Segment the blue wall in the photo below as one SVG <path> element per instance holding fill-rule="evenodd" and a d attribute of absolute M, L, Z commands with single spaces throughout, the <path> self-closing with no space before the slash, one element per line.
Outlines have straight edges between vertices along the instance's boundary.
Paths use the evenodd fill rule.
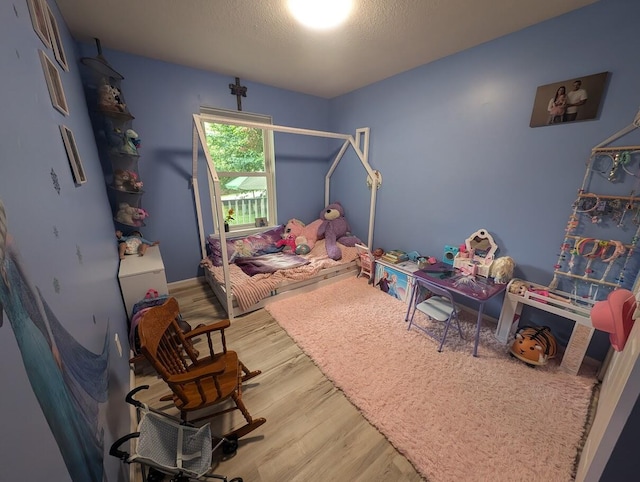
<path fill-rule="evenodd" d="M 104 49 L 103 53 L 110 65 L 125 77 L 120 86 L 130 111 L 135 117 L 133 124 L 141 139 L 139 169 L 145 192 L 141 204 L 150 214 L 143 232 L 147 239 L 160 241 L 160 247 L 169 282 L 193 278 L 199 275 L 200 252 L 193 192 L 190 183 L 192 172 L 192 117 L 203 105 L 236 111 L 236 97 L 231 95 L 228 84 L 235 79 L 216 74 Z M 294 216 L 306 221 L 315 220 L 324 206 L 324 175 L 328 167 L 326 159 L 332 144 L 323 139 L 279 133 L 276 138 L 278 218 L 282 223 Z M 328 104 L 326 100 L 243 81 L 248 88 L 247 97 L 242 99 L 244 111 L 271 115 L 275 124 L 328 131 Z M 95 45 L 81 44 L 82 56 L 92 57 L 96 55 Z M 205 176 L 199 176 L 203 193 L 209 191 Z M 199 173 L 205 173 L 204 156 L 200 154 Z M 210 221 L 207 226 L 207 234 L 213 232 Z M 208 209 L 208 202 L 204 196 L 203 208 Z"/>
<path fill-rule="evenodd" d="M 640 4 L 631 0 L 603 0 L 593 5 L 377 83 L 331 101 L 331 127 L 344 132 L 362 124 L 372 127 L 371 163 L 384 174 L 384 183 L 380 190 L 375 243 L 385 248 L 414 249 L 441 256 L 445 244 L 459 244 L 471 233 L 482 226 L 492 232 L 501 249 L 499 255 L 510 255 L 518 262 L 520 274 L 532 282 L 549 283 L 572 204 L 580 187 L 591 148 L 632 121 L 640 105 L 638 45 L 635 21 L 640 14 Z M 528 127 L 537 86 L 605 71 L 612 72 L 598 120 L 534 128 Z M 637 133 L 624 138 L 625 144 L 640 139 Z M 604 33 L 603 25 L 615 26 Z M 357 218 L 352 224 L 362 225 Z"/>
<path fill-rule="evenodd" d="M 243 99 L 244 111 L 273 115 L 275 124 L 352 133 L 358 127 L 371 127 L 371 164 L 383 173 L 374 240 L 376 246 L 414 250 L 439 256 L 445 244 L 458 244 L 479 227 L 488 229 L 501 247 L 501 255 L 511 255 L 518 264 L 517 275 L 539 283 L 549 283 L 573 200 L 580 185 L 591 147 L 631 122 L 640 104 L 638 50 L 640 44 L 634 19 L 640 18 L 640 5 L 632 0 L 602 0 L 596 4 L 328 101 L 246 81 L 249 96 Z M 74 45 L 54 5 L 72 70 L 61 75 L 72 114 L 66 118 L 52 108 L 36 50 L 43 49 L 53 58 L 34 33 L 25 1 L 14 0 L 0 6 L 0 41 L 3 112 L 0 122 L 0 195 L 9 215 L 9 229 L 21 251 L 26 269 L 67 329 L 88 348 L 98 352 L 106 332 L 126 340 L 125 314 L 117 284 L 118 261 L 106 191 L 82 90 L 77 59 L 97 54 L 93 45 Z M 232 78 L 104 49 L 109 63 L 124 75 L 122 90 L 142 140 L 140 170 L 145 186 L 143 205 L 150 213 L 144 237 L 160 241 L 169 282 L 198 276 L 199 250 L 191 185 L 191 115 L 204 105 L 235 110 L 236 100 L 227 89 Z M 5 322 L 0 331 L 0 380 L 7 389 L 2 399 L 3 433 L 21 433 L 23 442 L 4 436 L 0 445 L 3 477 L 15 480 L 65 480 L 66 470 L 29 385 L 9 323 Z M 279 222 L 294 217 L 313 221 L 323 206 L 323 178 L 328 165 L 327 154 L 336 150 L 335 143 L 277 134 Z M 598 120 L 549 127 L 528 127 L 537 86 L 604 71 L 612 72 Z M 352 162 L 340 163 L 331 197 L 343 201 L 355 232 L 365 238 L 368 203 L 364 172 Z M 104 408 L 105 444 L 128 431 L 128 412 L 122 403 L 128 384 L 127 365 L 112 348 L 110 401 Z M 73 129 L 89 181 L 78 188 L 73 183 L 57 126 L 62 123 Z M 109 481 L 120 478 L 116 459 L 105 458 Z M 602 357 L 606 348 L 606 337 L 597 337 L 591 356 Z M 50 170 L 56 172 L 61 193 L 54 189 Z M 636 132 L 623 141 L 638 144 Z M 36 458 L 32 451 L 34 439 L 39 443 Z M 492 306 L 494 317 L 500 306 Z"/>
<path fill-rule="evenodd" d="M 129 431 L 129 412 L 123 400 L 129 386 L 128 350 L 125 314 L 117 281 L 118 259 L 115 246 L 113 225 L 106 199 L 106 193 L 78 70 L 74 43 L 53 2 L 49 2 L 58 21 L 70 67 L 69 73 L 58 68 L 71 115 L 64 116 L 52 107 L 38 52 L 42 49 L 55 63 L 53 51 L 42 43 L 33 30 L 26 0 L 1 2 L 0 11 L 0 102 L 3 107 L 0 117 L 0 199 L 6 208 L 8 231 L 22 257 L 22 266 L 30 283 L 36 286 L 58 320 L 81 345 L 96 354 L 100 353 L 106 339 L 109 343 L 109 393 L 111 401 L 100 405 L 100 430 L 104 430 L 104 444 L 108 448 L 112 441 Z M 28 379 L 25 363 L 45 353 L 21 353 L 9 318 L 3 312 L 0 330 L 0 385 L 3 389 L 0 405 L 2 416 L 2 436 L 0 440 L 1 480 L 70 480 L 59 449 Z M 73 130 L 89 182 L 79 187 L 74 184 L 59 129 L 61 123 Z M 118 480 L 119 460 L 107 456 L 104 460 L 108 480 Z M 117 333 L 125 351 L 123 359 L 119 357 L 113 339 Z M 89 440 L 76 440 L 72 449 L 80 453 L 79 447 Z M 12 293 L 22 291 L 14 282 Z M 54 414 L 59 402 L 51 402 Z"/>
<path fill-rule="evenodd" d="M 244 81 L 249 93 L 242 103 L 245 111 L 272 115 L 275 124 L 351 133 L 358 127 L 371 127 L 371 164 L 383 173 L 383 185 L 379 192 L 373 244 L 388 249 L 415 250 L 440 257 L 445 245 L 458 245 L 476 229 L 487 228 L 500 246 L 499 255 L 509 255 L 517 261 L 517 276 L 542 284 L 550 283 L 565 228 L 592 147 L 631 122 L 640 104 L 640 94 L 636 91 L 638 67 L 633 61 L 637 44 L 633 21 L 640 7 L 630 0 L 607 0 L 404 73 L 330 101 Z M 144 235 L 160 242 L 169 282 L 188 279 L 200 274 L 196 219 L 189 181 L 191 173 L 191 115 L 204 105 L 235 110 L 236 99 L 227 88 L 232 78 L 105 49 L 105 58 L 126 77 L 121 86 L 142 140 L 140 171 L 146 186 L 142 205 L 151 213 Z M 279 222 L 295 217 L 311 222 L 323 206 L 323 176 L 327 168 L 326 152 L 338 149 L 334 143 L 285 134 L 276 134 Z M 531 128 L 529 124 L 537 86 L 602 72 L 610 72 L 599 119 L 556 126 Z M 368 202 L 364 171 L 354 162 L 346 161 L 338 167 L 330 198 L 342 201 L 355 233 L 366 239 Z M 533 310 L 525 310 L 526 322 L 555 324 L 562 344 L 568 341 L 571 325 Z M 602 359 L 607 348 L 606 335 L 597 333 L 589 354 Z M 82 55 L 95 56 L 94 45 L 80 45 Z M 488 313 L 497 318 L 501 304 L 489 305 Z M 565 48 L 559 47 L 558 36 L 574 40 Z M 616 28 L 599 35 L 603 22 Z M 636 132 L 623 140 L 636 143 Z"/>
<path fill-rule="evenodd" d="M 492 233 L 500 248 L 498 255 L 508 255 L 516 259 L 516 276 L 545 285 L 551 281 L 573 202 L 582 183 L 591 148 L 631 123 L 640 105 L 637 22 L 640 15 L 640 3 L 629 0 L 604 0 L 582 9 L 385 80 L 331 101 L 331 125 L 333 130 L 348 131 L 359 125 L 371 126 L 371 164 L 383 173 L 383 185 L 379 192 L 374 245 L 389 249 L 417 250 L 425 254 L 441 256 L 445 245 L 459 245 L 473 231 L 484 227 Z M 537 86 L 579 77 L 609 71 L 611 80 L 605 90 L 600 117 L 596 120 L 533 128 L 529 126 Z M 525 318 L 535 323 L 564 323 L 532 310 L 525 310 Z M 589 354 L 601 359 L 607 345 L 602 333 L 598 333 Z M 623 138 L 617 145 L 639 144 L 638 131 Z M 566 325 L 559 332 L 560 342 L 567 343 L 569 331 Z M 351 216 L 357 232 L 363 228 L 363 219 Z M 496 317 L 500 307 L 497 302 L 490 311 Z M 629 225 L 626 229 L 629 240 L 635 228 Z M 345 188 L 344 201 L 353 208 Z"/>

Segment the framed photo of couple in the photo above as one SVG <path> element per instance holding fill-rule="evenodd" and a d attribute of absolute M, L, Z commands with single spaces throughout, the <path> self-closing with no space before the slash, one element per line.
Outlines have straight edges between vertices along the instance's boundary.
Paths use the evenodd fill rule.
<path fill-rule="evenodd" d="M 595 74 L 573 78 L 537 87 L 530 123 L 530 127 L 536 127 L 561 124 L 594 119 L 598 117 L 605 88 L 607 83 L 609 72 Z"/>

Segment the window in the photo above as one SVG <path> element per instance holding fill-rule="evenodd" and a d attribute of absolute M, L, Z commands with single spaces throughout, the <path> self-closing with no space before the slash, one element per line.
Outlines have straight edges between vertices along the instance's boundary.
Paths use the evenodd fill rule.
<path fill-rule="evenodd" d="M 224 217 L 233 218 L 228 221 L 231 230 L 235 230 L 264 225 L 265 217 L 269 226 L 276 223 L 275 176 L 273 140 L 273 130 L 242 125 L 242 123 L 251 123 L 272 124 L 272 117 L 204 107 L 200 109 L 203 130 L 205 134 L 208 149 L 220 182 Z"/>

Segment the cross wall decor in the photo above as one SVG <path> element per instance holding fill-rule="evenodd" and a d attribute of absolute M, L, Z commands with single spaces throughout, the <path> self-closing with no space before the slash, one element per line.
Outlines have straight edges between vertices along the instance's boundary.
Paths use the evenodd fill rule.
<path fill-rule="evenodd" d="M 231 95 L 235 95 L 237 98 L 237 107 L 238 111 L 242 111 L 242 104 L 241 97 L 247 97 L 247 87 L 241 85 L 239 77 L 235 77 L 235 84 L 231 83 L 228 85 L 231 90 Z"/>

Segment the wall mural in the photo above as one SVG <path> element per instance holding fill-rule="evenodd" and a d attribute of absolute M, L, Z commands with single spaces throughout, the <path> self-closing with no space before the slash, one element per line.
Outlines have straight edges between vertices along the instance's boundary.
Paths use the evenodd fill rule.
<path fill-rule="evenodd" d="M 95 354 L 82 346 L 67 332 L 42 296 L 38 288 L 32 285 L 21 263 L 19 252 L 7 229 L 7 218 L 4 205 L 0 199 L 0 316 L 0 327 L 2 327 L 4 311 L 16 339 L 30 384 L 59 448 L 65 464 L 73 482 L 103 482 L 103 429 L 98 424 L 99 404 L 107 401 L 108 379 L 108 327 L 101 354 Z"/>

